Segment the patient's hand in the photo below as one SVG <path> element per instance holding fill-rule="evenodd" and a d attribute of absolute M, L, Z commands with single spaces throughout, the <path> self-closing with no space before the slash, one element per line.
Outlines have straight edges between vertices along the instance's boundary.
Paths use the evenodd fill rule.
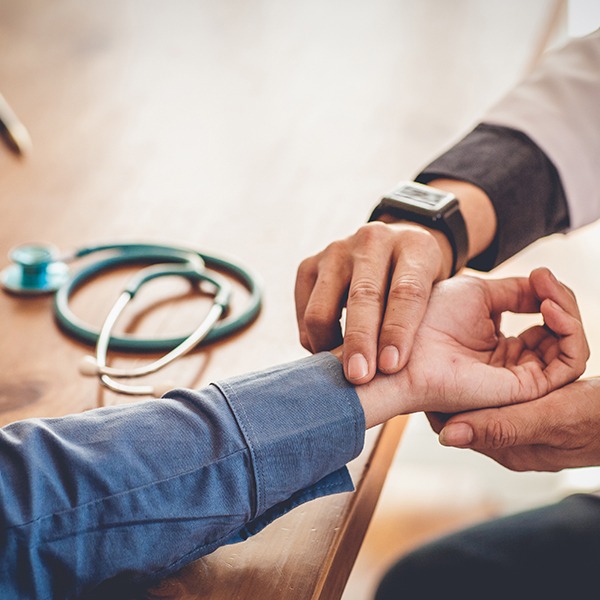
<path fill-rule="evenodd" d="M 542 268 L 532 272 L 529 278 L 514 278 L 491 280 L 462 276 L 438 284 L 434 289 L 428 309 L 418 332 L 409 362 L 400 373 L 387 376 L 379 375 L 370 383 L 356 389 L 363 400 L 363 387 L 368 399 L 367 420 L 374 418 L 378 423 L 395 414 L 422 411 L 453 413 L 480 408 L 508 405 L 538 398 L 574 380 L 583 373 L 589 351 L 575 298 L 570 290 L 556 280 L 548 269 Z M 545 324 L 531 327 L 517 337 L 506 338 L 500 331 L 500 315 L 506 311 L 521 313 L 541 312 Z"/>

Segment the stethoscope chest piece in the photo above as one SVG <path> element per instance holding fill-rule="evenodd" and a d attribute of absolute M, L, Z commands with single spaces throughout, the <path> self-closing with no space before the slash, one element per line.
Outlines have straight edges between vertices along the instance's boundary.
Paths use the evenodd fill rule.
<path fill-rule="evenodd" d="M 67 264 L 57 259 L 57 251 L 53 246 L 40 244 L 26 244 L 14 247 L 9 255 L 13 263 L 0 273 L 0 282 L 5 290 L 11 293 L 19 295 L 40 295 L 55 292 L 69 280 L 69 269 Z"/>

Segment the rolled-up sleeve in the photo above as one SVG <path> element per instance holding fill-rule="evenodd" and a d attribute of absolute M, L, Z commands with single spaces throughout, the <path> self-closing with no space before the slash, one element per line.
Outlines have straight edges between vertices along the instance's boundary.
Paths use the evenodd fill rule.
<path fill-rule="evenodd" d="M 555 167 L 542 150 L 525 134 L 514 129 L 482 123 L 455 145 L 432 162 L 415 179 L 423 184 L 438 178 L 450 178 L 469 182 L 483 190 L 490 199 L 497 217 L 497 231 L 491 245 L 481 254 L 470 260 L 467 266 L 487 272 L 541 237 L 566 230 L 569 225 L 569 214 L 566 198 L 560 178 Z"/>

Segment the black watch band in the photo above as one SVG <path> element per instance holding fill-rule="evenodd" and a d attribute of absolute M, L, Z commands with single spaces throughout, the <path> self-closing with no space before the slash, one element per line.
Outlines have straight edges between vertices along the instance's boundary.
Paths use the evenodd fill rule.
<path fill-rule="evenodd" d="M 432 229 L 442 231 L 448 239 L 453 251 L 453 263 L 451 273 L 453 275 L 466 265 L 468 258 L 468 237 L 466 225 L 461 212 L 458 200 L 453 194 L 433 187 L 413 182 L 403 182 L 383 197 L 370 216 L 369 221 L 378 220 L 384 213 L 397 219 L 410 221 L 424 225 Z"/>

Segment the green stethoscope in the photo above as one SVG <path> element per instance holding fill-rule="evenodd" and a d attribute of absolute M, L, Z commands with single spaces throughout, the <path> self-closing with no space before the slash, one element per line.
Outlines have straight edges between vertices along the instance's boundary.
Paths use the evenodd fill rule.
<path fill-rule="evenodd" d="M 243 266 L 226 259 L 202 253 L 192 249 L 167 245 L 139 243 L 119 243 L 84 247 L 60 258 L 55 248 L 48 245 L 25 244 L 14 248 L 9 255 L 13 263 L 0 273 L 0 282 L 6 291 L 19 295 L 36 295 L 54 292 L 54 313 L 59 326 L 69 335 L 96 348 L 96 357 L 86 357 L 82 363 L 81 372 L 86 375 L 97 375 L 102 383 L 111 390 L 124 394 L 161 396 L 166 390 L 164 386 L 131 385 L 120 382 L 115 379 L 138 377 L 156 372 L 201 344 L 207 344 L 227 337 L 247 326 L 257 317 L 261 307 L 261 289 L 256 276 Z M 200 325 L 186 337 L 144 338 L 127 335 L 118 336 L 111 333 L 120 315 L 142 286 L 149 281 L 163 276 L 180 276 L 202 288 L 203 293 L 211 294 L 213 302 Z M 130 280 L 109 312 L 100 330 L 94 329 L 75 315 L 70 307 L 70 299 L 74 293 L 99 274 L 115 268 L 134 264 L 144 266 Z M 108 349 L 144 353 L 163 353 L 162 357 L 144 366 L 131 369 L 114 368 L 107 364 Z M 249 292 L 249 299 L 243 311 L 237 315 L 225 316 L 230 304 L 232 287 L 222 274 L 237 280 Z M 70 271 L 67 263 L 101 252 L 104 257 L 74 273 Z"/>

